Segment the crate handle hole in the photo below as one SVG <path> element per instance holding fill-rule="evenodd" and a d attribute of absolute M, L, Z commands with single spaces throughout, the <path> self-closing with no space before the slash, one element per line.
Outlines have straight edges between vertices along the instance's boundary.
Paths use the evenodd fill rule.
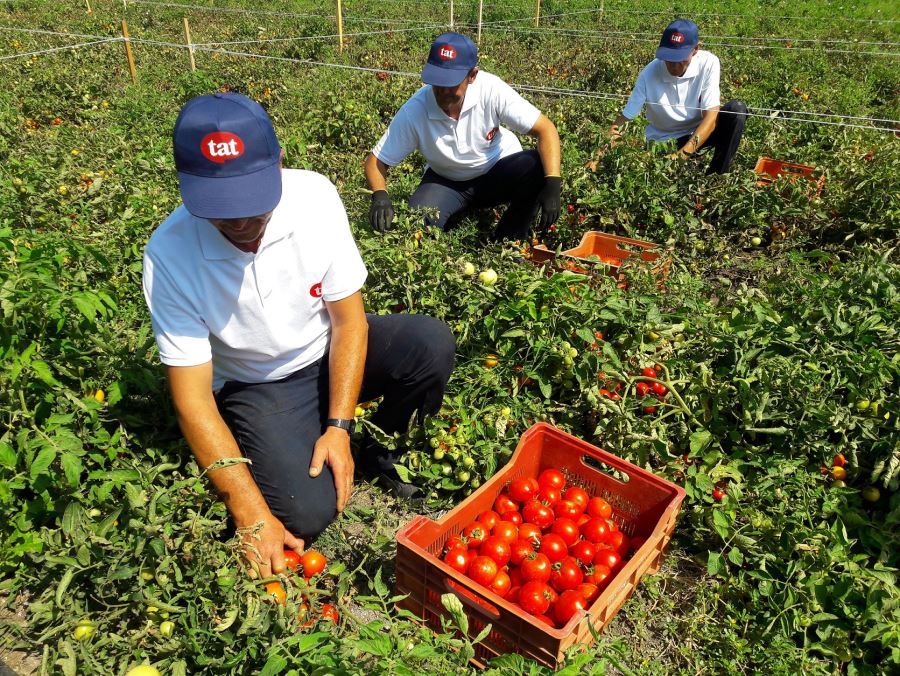
<path fill-rule="evenodd" d="M 592 456 L 586 455 L 582 455 L 581 462 L 595 470 L 607 475 L 616 480 L 622 483 L 628 483 L 631 479 L 626 473 Z"/>

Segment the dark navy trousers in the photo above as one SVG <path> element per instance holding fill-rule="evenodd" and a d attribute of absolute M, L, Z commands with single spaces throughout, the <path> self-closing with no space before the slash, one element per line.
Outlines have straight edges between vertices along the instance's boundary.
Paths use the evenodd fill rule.
<path fill-rule="evenodd" d="M 530 230 L 539 208 L 537 196 L 544 183 L 544 172 L 540 156 L 536 150 L 520 151 L 502 158 L 486 174 L 464 181 L 455 181 L 442 177 L 429 168 L 425 173 L 419 186 L 409 200 L 409 207 L 436 209 L 436 215 L 426 215 L 425 225 L 445 230 L 451 218 L 462 215 L 466 210 L 509 204 L 499 222 L 494 236 L 498 239 L 524 239 L 530 237 Z"/>
<path fill-rule="evenodd" d="M 270 509 L 291 533 L 306 540 L 320 533 L 336 517 L 336 494 L 333 476 L 326 463 L 320 475 L 314 478 L 308 475 L 315 443 L 324 432 L 329 402 L 328 355 L 282 380 L 262 383 L 227 382 L 216 396 L 219 410 L 232 432 L 244 456 L 251 461 L 250 470 Z M 405 430 L 411 417 L 417 412 L 420 419 L 439 410 L 455 357 L 455 340 L 446 324 L 429 316 L 396 314 L 392 315 L 368 315 L 368 348 L 360 401 L 384 397 L 371 421 L 388 433 Z"/>
<path fill-rule="evenodd" d="M 737 100 L 732 100 L 720 107 L 714 130 L 701 148 L 713 148 L 713 156 L 706 173 L 711 174 L 715 173 L 720 174 L 728 173 L 744 131 L 748 110 L 745 104 Z M 679 150 L 691 139 L 691 134 L 677 138 Z"/>

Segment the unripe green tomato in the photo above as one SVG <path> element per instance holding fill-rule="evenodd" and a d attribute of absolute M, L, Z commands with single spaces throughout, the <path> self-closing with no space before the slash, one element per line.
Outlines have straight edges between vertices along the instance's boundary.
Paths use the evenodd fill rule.
<path fill-rule="evenodd" d="M 85 641 L 90 639 L 94 635 L 95 629 L 93 622 L 89 620 L 85 619 L 80 621 L 73 631 L 73 638 L 77 641 Z"/>
<path fill-rule="evenodd" d="M 160 672 L 155 668 L 149 665 L 141 665 L 132 669 L 126 673 L 126 676 L 162 676 Z"/>
<path fill-rule="evenodd" d="M 464 456 L 462 459 L 462 465 L 466 468 L 472 468 L 475 464 L 474 459 L 470 456 Z"/>
<path fill-rule="evenodd" d="M 95 508 L 93 508 L 89 510 L 88 515 L 89 517 L 94 518 L 100 517 L 102 513 L 100 509 Z"/>
<path fill-rule="evenodd" d="M 141 578 L 145 581 L 150 581 L 154 579 L 154 572 L 151 570 L 146 568 L 141 570 Z"/>
<path fill-rule="evenodd" d="M 873 503 L 878 501 L 881 496 L 880 491 L 877 487 L 869 486 L 862 491 L 862 495 L 863 499 L 869 502 Z"/>
<path fill-rule="evenodd" d="M 567 356 L 563 359 L 563 364 L 566 368 L 570 368 L 574 366 L 574 361 L 571 357 Z"/>
<path fill-rule="evenodd" d="M 500 415 L 504 417 L 508 417 L 512 414 L 511 408 L 507 406 L 508 407 L 503 407 L 500 412 Z"/>
<path fill-rule="evenodd" d="M 868 410 L 871 404 L 870 400 L 866 399 L 863 399 L 856 402 L 856 406 L 857 410 L 862 411 Z"/>
<path fill-rule="evenodd" d="M 437 438 L 436 437 L 432 437 L 429 441 L 430 446 L 434 449 L 437 449 L 440 445 L 441 441 Z"/>
<path fill-rule="evenodd" d="M 846 483 L 842 480 L 836 480 L 831 483 L 831 487 L 834 488 L 844 488 L 846 487 Z"/>
<path fill-rule="evenodd" d="M 444 450 L 440 448 L 438 448 L 433 452 L 432 456 L 434 460 L 442 460 L 444 459 L 446 454 Z"/>
<path fill-rule="evenodd" d="M 475 489 L 481 486 L 481 480 L 476 476 L 471 479 L 469 484 L 470 488 Z"/>
<path fill-rule="evenodd" d="M 450 476 L 453 471 L 453 466 L 447 463 L 441 464 L 441 474 L 445 476 Z"/>
<path fill-rule="evenodd" d="M 465 470 L 461 470 L 456 473 L 456 477 L 459 482 L 464 483 L 468 482 L 471 477 L 470 472 Z"/>
<path fill-rule="evenodd" d="M 464 434 L 459 434 L 457 437 L 457 441 L 459 445 L 466 445 L 468 441 L 467 436 Z"/>
<path fill-rule="evenodd" d="M 566 351 L 570 350 L 572 346 L 571 345 L 568 341 L 562 341 L 560 345 L 561 350 Z"/>
<path fill-rule="evenodd" d="M 175 626 L 172 621 L 167 620 L 161 623 L 159 628 L 160 634 L 164 637 L 170 637 L 173 635 Z"/>
<path fill-rule="evenodd" d="M 578 355 L 578 350 L 575 348 L 570 348 L 569 351 L 569 357 L 573 358 L 573 359 L 577 357 Z"/>

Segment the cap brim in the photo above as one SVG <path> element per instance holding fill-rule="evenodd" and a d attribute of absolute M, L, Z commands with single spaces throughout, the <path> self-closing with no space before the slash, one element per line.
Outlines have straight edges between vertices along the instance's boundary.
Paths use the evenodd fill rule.
<path fill-rule="evenodd" d="M 435 86 L 448 87 L 454 87 L 460 84 L 467 76 L 469 69 L 452 69 L 439 67 L 427 62 L 422 70 L 421 79 L 424 83 Z"/>
<path fill-rule="evenodd" d="M 686 60 L 690 54 L 697 45 L 686 45 L 677 48 L 663 47 L 658 47 L 656 51 L 656 58 L 662 61 L 678 62 Z"/>
<path fill-rule="evenodd" d="M 247 218 L 267 213 L 275 208 L 280 201 L 282 193 L 281 169 L 280 162 L 275 162 L 269 166 L 248 175 L 229 177 L 208 177 L 179 172 L 179 186 L 182 198 L 186 208 L 194 216 L 207 219 L 224 219 Z"/>

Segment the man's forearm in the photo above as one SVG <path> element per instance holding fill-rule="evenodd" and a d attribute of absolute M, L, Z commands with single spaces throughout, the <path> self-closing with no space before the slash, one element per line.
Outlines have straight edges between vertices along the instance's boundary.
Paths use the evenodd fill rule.
<path fill-rule="evenodd" d="M 330 383 L 329 388 L 329 418 L 349 419 L 353 417 L 362 383 L 368 343 L 368 324 L 364 321 L 333 325 L 329 358 Z"/>
<path fill-rule="evenodd" d="M 715 127 L 718 114 L 718 108 L 704 111 L 704 116 L 701 123 L 684 146 L 681 151 L 689 155 L 697 152 L 709 138 Z"/>
<path fill-rule="evenodd" d="M 366 179 L 369 187 L 373 192 L 380 190 L 386 190 L 386 182 L 388 166 L 379 160 L 374 154 L 370 153 L 367 157 L 365 161 L 364 167 Z"/>
<path fill-rule="evenodd" d="M 561 176 L 561 158 L 560 141 L 558 133 L 555 126 L 551 125 L 542 131 L 537 140 L 537 148 L 542 164 L 545 176 Z"/>
<path fill-rule="evenodd" d="M 181 429 L 200 466 L 204 470 L 219 460 L 243 457 L 233 436 L 215 406 L 214 400 L 210 397 L 210 402 L 195 402 L 177 412 Z M 268 507 L 246 464 L 240 463 L 210 471 L 209 477 L 235 521 L 238 527 L 245 527 L 253 524 L 269 513 Z"/>

